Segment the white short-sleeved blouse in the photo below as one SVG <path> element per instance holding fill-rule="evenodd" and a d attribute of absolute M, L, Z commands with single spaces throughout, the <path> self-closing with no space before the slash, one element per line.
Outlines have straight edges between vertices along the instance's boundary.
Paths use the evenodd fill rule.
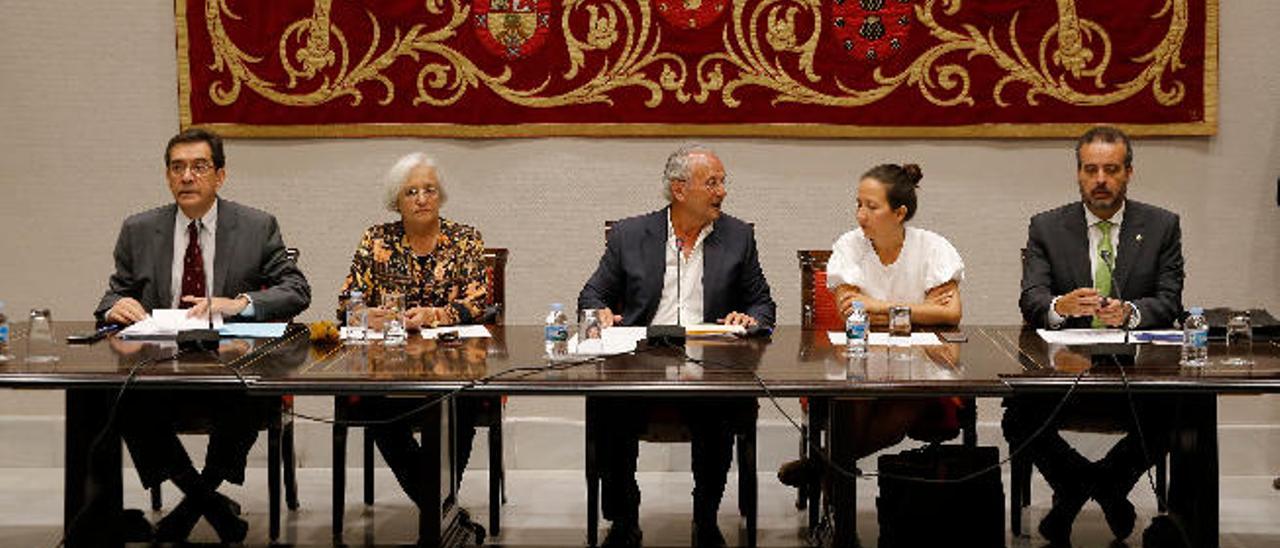
<path fill-rule="evenodd" d="M 827 285 L 832 290 L 845 283 L 860 288 L 862 293 L 873 299 L 903 303 L 923 303 L 927 291 L 952 280 L 963 281 L 964 264 L 956 249 L 943 237 L 928 230 L 906 227 L 903 247 L 896 261 L 889 265 L 882 264 L 871 243 L 860 228 L 843 234 L 833 245 L 827 268 Z"/>

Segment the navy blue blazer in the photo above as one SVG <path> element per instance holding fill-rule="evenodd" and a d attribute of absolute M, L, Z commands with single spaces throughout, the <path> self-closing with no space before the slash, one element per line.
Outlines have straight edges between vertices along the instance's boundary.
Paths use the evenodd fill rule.
<path fill-rule="evenodd" d="M 1132 303 L 1138 308 L 1141 318 L 1140 329 L 1170 327 L 1182 311 L 1181 295 L 1185 276 L 1181 244 L 1180 219 L 1175 213 L 1147 204 L 1128 200 L 1120 230 L 1112 287 L 1119 297 Z M 1093 276 L 1090 270 L 1089 245 L 1083 204 L 1078 201 L 1037 215 L 1030 220 L 1028 240 L 1022 257 L 1023 270 L 1019 305 L 1025 322 L 1033 327 L 1046 327 L 1048 311 L 1053 298 L 1079 288 L 1093 286 Z M 1091 318 L 1069 318 L 1063 327 L 1089 327 Z"/>
<path fill-rule="evenodd" d="M 669 207 L 651 213 L 618 221 L 609 232 L 605 251 L 595 272 L 586 283 L 578 297 L 578 309 L 609 307 L 623 316 L 623 325 L 638 326 L 649 325 L 656 313 L 663 287 Z M 760 266 L 753 228 L 741 220 L 722 214 L 713 224 L 713 230 L 703 242 L 704 322 L 712 323 L 735 311 L 747 314 L 764 326 L 774 326 L 777 308 L 771 297 L 769 286 Z"/>

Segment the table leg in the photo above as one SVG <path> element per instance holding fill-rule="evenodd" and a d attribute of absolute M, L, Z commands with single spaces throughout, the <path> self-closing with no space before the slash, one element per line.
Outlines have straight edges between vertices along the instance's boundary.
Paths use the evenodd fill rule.
<path fill-rule="evenodd" d="M 1170 458 L 1169 515 L 1184 540 L 1197 547 L 1217 547 L 1219 542 L 1219 473 L 1217 427 L 1217 396 L 1213 394 L 1180 395 L 1177 414 L 1178 418 Z"/>
<path fill-rule="evenodd" d="M 107 420 L 116 394 L 114 389 L 71 389 L 66 392 L 64 503 L 64 532 L 67 546 L 85 546 L 99 543 L 108 534 L 101 529 L 109 525 L 122 510 L 121 443 L 118 432 Z"/>
<path fill-rule="evenodd" d="M 830 487 L 831 500 L 832 526 L 831 545 L 837 547 L 853 547 L 858 545 L 856 525 L 857 510 L 856 505 L 856 486 L 853 478 L 829 469 L 827 476 Z M 852 404 L 855 400 L 843 398 L 830 398 L 827 426 L 829 433 L 830 460 L 846 469 L 852 471 L 856 459 L 854 421 L 846 419 L 853 416 Z"/>
<path fill-rule="evenodd" d="M 457 483 L 453 476 L 454 441 L 451 415 L 453 411 L 452 400 L 446 400 L 428 407 L 423 411 L 422 434 L 422 463 L 425 481 L 419 513 L 419 546 L 460 546 L 466 544 L 472 532 L 460 526 L 460 516 L 456 498 Z"/>

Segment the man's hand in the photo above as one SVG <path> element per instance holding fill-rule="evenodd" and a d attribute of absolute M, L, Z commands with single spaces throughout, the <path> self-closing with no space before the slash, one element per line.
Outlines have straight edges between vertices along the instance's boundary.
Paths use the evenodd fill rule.
<path fill-rule="evenodd" d="M 210 300 L 203 297 L 183 296 L 180 302 L 193 304 L 187 313 L 187 317 L 203 317 L 209 314 L 209 308 L 212 308 L 212 313 L 224 316 L 234 316 L 240 313 L 248 306 L 249 302 L 247 298 L 243 297 L 231 298 L 215 297 Z"/>
<path fill-rule="evenodd" d="M 758 323 L 756 319 L 746 314 L 734 311 L 736 312 L 731 312 L 723 318 L 716 322 L 726 325 L 738 325 L 748 328 L 756 326 Z"/>
<path fill-rule="evenodd" d="M 379 307 L 371 307 L 367 309 L 367 325 L 368 329 L 376 331 L 381 331 L 385 323 L 393 317 L 393 313 L 390 309 Z"/>
<path fill-rule="evenodd" d="M 1129 307 L 1126 302 L 1120 299 L 1105 299 L 1104 303 L 1097 312 L 1096 317 L 1109 327 L 1120 327 L 1126 322 L 1129 311 Z"/>
<path fill-rule="evenodd" d="M 614 313 L 608 308 L 602 308 L 598 312 L 602 329 L 621 324 L 623 321 L 623 317 Z"/>
<path fill-rule="evenodd" d="M 129 325 L 145 319 L 148 315 L 147 311 L 136 299 L 125 297 L 116 301 L 110 309 L 106 312 L 105 318 L 107 321 L 124 325 Z"/>
<path fill-rule="evenodd" d="M 1101 306 L 1102 299 L 1098 292 L 1095 288 L 1086 287 L 1074 290 L 1058 298 L 1055 304 L 1055 312 L 1063 317 L 1082 316 L 1092 316 L 1097 314 Z"/>
<path fill-rule="evenodd" d="M 450 325 L 453 323 L 448 313 L 448 309 L 441 307 L 415 307 L 408 310 L 405 315 L 405 322 L 406 328 L 411 329 L 433 328 L 445 325 Z"/>

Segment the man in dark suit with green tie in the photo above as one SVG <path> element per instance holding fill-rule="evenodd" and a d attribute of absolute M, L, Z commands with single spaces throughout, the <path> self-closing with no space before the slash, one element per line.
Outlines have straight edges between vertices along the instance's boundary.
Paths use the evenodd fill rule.
<path fill-rule="evenodd" d="M 1076 142 L 1077 178 L 1081 200 L 1032 217 L 1024 256 L 1020 309 L 1027 325 L 1047 329 L 1101 327 L 1170 328 L 1181 312 L 1181 298 L 1184 276 L 1179 217 L 1164 209 L 1127 199 L 1128 186 L 1133 173 L 1133 151 L 1129 138 L 1117 128 L 1102 125 L 1089 130 Z M 1163 396 L 1133 397 L 1141 428 L 1135 428 L 1134 415 L 1125 396 L 1094 395 L 1069 399 L 1053 424 L 1031 440 L 1031 436 L 1047 421 L 1062 397 L 1026 395 L 1008 398 L 1002 428 L 1012 448 L 1028 441 L 1026 451 L 1054 490 L 1054 505 L 1039 525 L 1040 534 L 1055 544 L 1068 544 L 1075 516 L 1090 498 L 1098 502 L 1115 537 L 1125 539 L 1134 528 L 1135 510 L 1126 497 L 1140 476 L 1168 451 L 1169 403 Z M 1090 462 L 1069 446 L 1057 431 L 1062 425 L 1106 423 L 1105 427 L 1127 432 L 1102 460 Z"/>

